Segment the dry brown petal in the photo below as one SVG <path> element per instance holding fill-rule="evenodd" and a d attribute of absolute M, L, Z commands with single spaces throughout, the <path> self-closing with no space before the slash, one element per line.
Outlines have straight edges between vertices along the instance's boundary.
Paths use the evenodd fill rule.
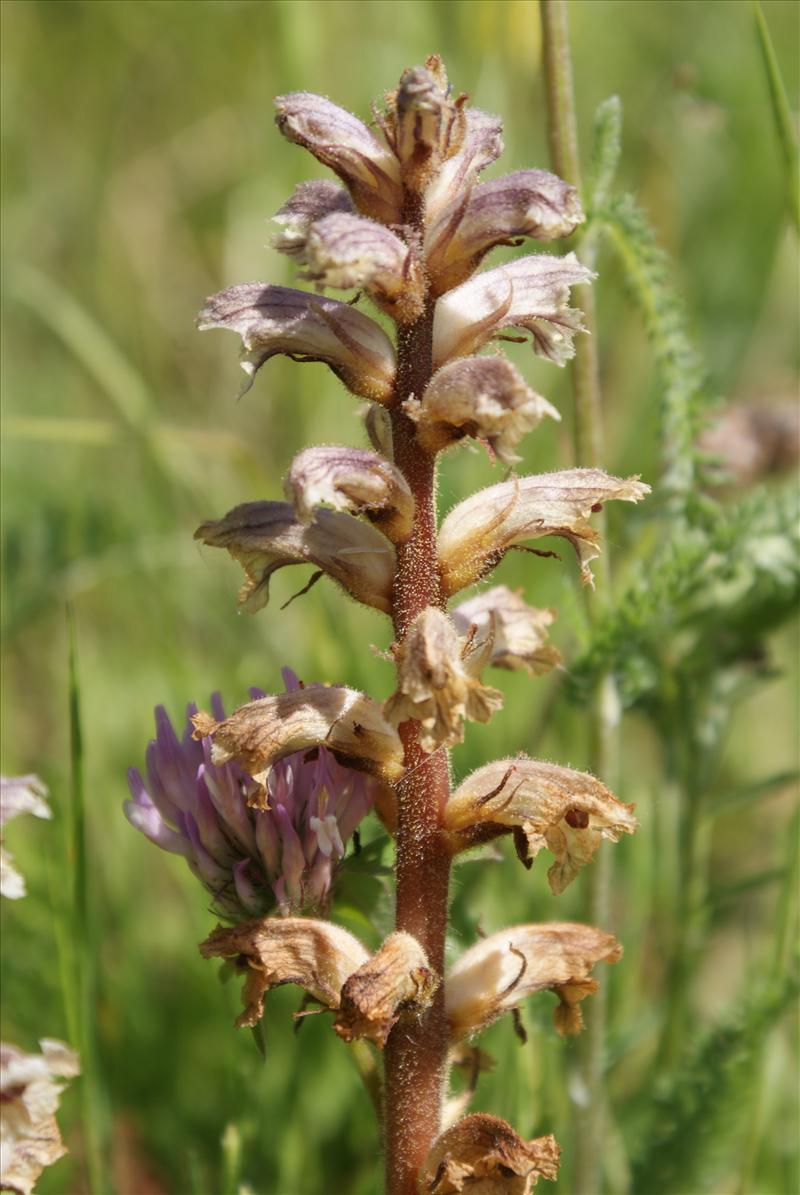
<path fill-rule="evenodd" d="M 445 71 L 438 56 L 431 56 L 424 67 L 416 67 L 406 70 L 401 77 L 397 91 L 388 97 L 389 109 L 382 121 L 383 130 L 399 160 L 404 184 L 414 191 L 422 191 L 436 174 L 443 163 L 457 152 L 463 143 L 467 126 L 464 107 L 467 98 L 464 94 L 452 99 Z"/>
<path fill-rule="evenodd" d="M 340 1011 L 334 1024 L 335 1031 L 347 1042 L 366 1037 L 381 1049 L 402 1012 L 407 1011 L 417 1015 L 428 1006 L 441 980 L 429 967 L 426 954 L 416 938 L 404 931 L 390 934 L 375 955 L 348 978 L 341 991 Z"/>
<path fill-rule="evenodd" d="M 495 761 L 476 770 L 457 788 L 445 807 L 444 826 L 453 835 L 455 850 L 513 831 L 521 858 L 527 865 L 545 846 L 555 855 L 555 861 L 548 873 L 551 890 L 558 895 L 564 890 L 584 864 L 590 862 L 603 839 L 615 843 L 623 833 L 633 834 L 637 827 L 632 805 L 623 804 L 594 776 L 568 768 L 522 757 Z"/>
<path fill-rule="evenodd" d="M 347 187 L 357 208 L 362 214 L 388 224 L 400 222 L 402 215 L 402 191 L 398 161 L 392 152 L 376 138 L 358 118 L 325 98 L 311 93 L 297 92 L 276 98 L 276 124 L 287 139 L 308 149 L 317 159 L 336 173 Z"/>
<path fill-rule="evenodd" d="M 238 605 L 252 613 L 266 605 L 269 597 L 269 581 L 277 570 L 291 564 L 313 564 L 335 580 L 358 601 L 389 614 L 391 610 L 391 598 L 395 569 L 394 547 L 384 536 L 366 523 L 347 514 L 319 508 L 311 524 L 302 523 L 289 503 L 264 501 L 244 504 L 233 509 L 221 519 L 204 523 L 195 531 L 195 538 L 211 546 L 225 548 L 243 567 L 247 578 L 238 595 Z"/>
<path fill-rule="evenodd" d="M 465 719 L 487 723 L 503 703 L 503 694 L 481 683 L 480 674 L 491 654 L 491 639 L 485 640 L 477 648 L 468 640 L 460 639 L 450 619 L 440 610 L 429 606 L 415 619 L 404 639 L 395 649 L 398 678 L 398 689 L 383 707 L 387 719 L 395 725 L 409 719 L 421 721 L 420 742 L 425 752 L 431 752 L 442 746 L 450 747 L 463 739 L 463 723 Z"/>
<path fill-rule="evenodd" d="M 233 758 L 260 783 L 261 789 L 249 802 L 257 808 L 267 808 L 266 780 L 273 764 L 288 754 L 324 745 L 343 763 L 389 781 L 397 780 L 403 771 L 403 749 L 395 729 L 385 721 L 379 705 L 364 694 L 344 687 L 315 684 L 246 703 L 221 723 L 206 713 L 198 713 L 193 719 L 196 737 L 213 736 L 212 761 L 221 764 Z"/>
<path fill-rule="evenodd" d="M 456 152 L 446 159 L 437 174 L 431 181 L 426 192 L 426 217 L 428 223 L 432 222 L 442 208 L 470 189 L 476 181 L 479 173 L 499 157 L 505 148 L 502 138 L 502 122 L 500 118 L 475 108 L 466 108 L 465 113 L 465 126 L 461 143 Z"/>
<path fill-rule="evenodd" d="M 250 387 L 257 371 L 274 355 L 286 355 L 297 361 L 318 361 L 327 364 L 353 394 L 378 402 L 388 402 L 392 398 L 395 373 L 395 357 L 392 343 L 377 323 L 348 304 L 295 289 L 255 282 L 236 285 L 208 298 L 197 323 L 200 330 L 218 328 L 238 332 L 244 345 L 240 363 L 247 376 L 243 394 Z"/>
<path fill-rule="evenodd" d="M 487 252 L 499 245 L 513 243 L 515 238 L 532 237 L 545 242 L 568 235 L 585 219 L 576 189 L 549 172 L 538 170 L 524 170 L 479 184 L 470 191 L 457 196 L 437 214 L 425 236 L 425 255 L 434 294 L 439 295 L 457 286 L 473 273 Z"/>
<path fill-rule="evenodd" d="M 42 1039 L 39 1044 L 43 1053 L 31 1055 L 10 1044 L 0 1042 L 0 1185 L 3 1191 L 10 1191 L 20 1195 L 29 1195 L 43 1170 L 67 1153 L 55 1116 L 65 1084 L 55 1081 L 59 1078 L 72 1078 L 80 1073 L 78 1056 L 64 1044 L 52 1039 Z"/>
<path fill-rule="evenodd" d="M 568 307 L 570 286 L 591 281 L 594 275 L 576 259 L 574 252 L 562 257 L 541 254 L 520 258 L 474 277 L 438 299 L 434 319 L 434 367 L 438 368 L 451 359 L 474 353 L 504 328 L 513 327 L 531 333 L 531 343 L 536 353 L 561 366 L 574 355 L 573 333 L 583 330 L 580 311 Z"/>
<path fill-rule="evenodd" d="M 354 215 L 334 213 L 319 220 L 310 227 L 302 257 L 306 267 L 301 276 L 321 287 L 332 287 L 340 289 L 363 288 L 386 313 L 400 323 L 413 322 L 422 312 L 425 295 L 425 277 L 416 256 L 409 246 L 390 230 L 377 222 Z"/>
<path fill-rule="evenodd" d="M 476 627 L 476 639 L 482 640 L 491 633 L 494 637 L 489 665 L 510 670 L 524 670 L 533 676 L 542 675 L 561 663 L 561 653 L 548 642 L 548 629 L 555 619 L 556 610 L 530 607 L 523 599 L 520 591 L 514 591 L 503 585 L 491 588 L 460 604 L 451 611 L 451 617 L 460 633 L 466 634 L 472 625 Z"/>
<path fill-rule="evenodd" d="M 520 459 L 513 451 L 523 435 L 537 426 L 545 416 L 560 420 L 557 410 L 541 396 L 528 387 L 521 375 L 504 357 L 468 357 L 448 363 L 435 374 L 420 400 L 410 399 L 403 408 L 416 424 L 419 443 L 429 452 L 436 452 L 468 436 L 485 441 L 500 460 L 510 465 Z"/>
<path fill-rule="evenodd" d="M 460 1120 L 440 1136 L 433 1145 L 420 1172 L 420 1195 L 456 1195 L 461 1192 L 477 1195 L 528 1195 L 540 1177 L 553 1181 L 557 1178 L 561 1151 L 554 1137 L 549 1135 L 525 1142 L 505 1120 L 483 1113 L 475 1113 Z"/>
<path fill-rule="evenodd" d="M 478 492 L 455 507 L 445 519 L 439 534 L 439 555 L 444 592 L 449 595 L 478 580 L 496 566 L 510 547 L 547 535 L 559 536 L 571 541 L 580 562 L 582 582 L 593 584 L 589 563 L 599 555 L 598 536 L 587 521 L 590 514 L 608 500 L 640 501 L 651 489 L 635 477 L 622 479 L 611 476 L 598 469 L 573 469 L 558 472 L 514 478 Z"/>
<path fill-rule="evenodd" d="M 337 212 L 355 215 L 355 209 L 349 194 L 344 188 L 329 180 L 315 180 L 298 184 L 289 200 L 280 208 L 272 221 L 281 228 L 272 239 L 273 247 L 291 257 L 303 258 L 309 231 L 314 222 Z"/>
<path fill-rule="evenodd" d="M 338 1009 L 343 983 L 370 958 L 368 951 L 351 933 L 327 921 L 295 917 L 256 919 L 242 922 L 231 928 L 219 926 L 199 946 L 203 958 L 236 958 L 237 969 L 247 976 L 241 993 L 245 1011 L 234 1022 L 238 1028 L 255 1026 L 264 1014 L 264 997 L 275 986 L 291 983 L 301 986 L 316 1000 L 330 1008 Z"/>
<path fill-rule="evenodd" d="M 365 515 L 395 543 L 407 539 L 411 531 L 414 511 L 414 500 L 406 480 L 397 468 L 383 457 L 369 450 L 342 446 L 323 446 L 306 449 L 294 459 L 284 485 L 286 496 L 293 504 L 302 523 L 310 523 L 318 506 L 323 503 L 332 505 L 335 509 Z"/>
<path fill-rule="evenodd" d="M 542 990 L 552 990 L 560 997 L 561 1005 L 553 1015 L 558 1033 L 577 1033 L 582 1024 L 579 1002 L 597 988 L 597 982 L 588 976 L 596 962 L 616 963 L 622 955 L 622 948 L 613 936 L 593 927 L 572 923 L 550 923 L 518 926 L 492 934 L 466 951 L 448 973 L 446 985 L 446 1004 L 452 1042 L 482 1029 L 505 1013 L 515 1008 L 527 997 Z"/>

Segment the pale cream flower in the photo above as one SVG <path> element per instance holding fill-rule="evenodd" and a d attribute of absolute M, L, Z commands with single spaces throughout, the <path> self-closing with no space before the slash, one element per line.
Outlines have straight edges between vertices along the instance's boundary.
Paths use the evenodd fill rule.
<path fill-rule="evenodd" d="M 532 676 L 542 675 L 561 663 L 561 653 L 548 642 L 548 630 L 557 615 L 554 609 L 530 607 L 523 599 L 520 591 L 514 591 L 502 585 L 488 589 L 461 603 L 450 612 L 453 622 L 461 634 L 467 634 L 473 625 L 476 629 L 476 640 L 481 641 L 491 634 L 493 638 L 489 665 L 510 670 L 525 670 Z"/>
<path fill-rule="evenodd" d="M 599 555 L 599 537 L 587 521 L 590 514 L 608 500 L 640 501 L 651 489 L 635 477 L 622 479 L 608 475 L 601 470 L 585 468 L 514 478 L 479 491 L 455 507 L 446 517 L 439 532 L 439 555 L 444 592 L 449 595 L 478 580 L 493 569 L 511 547 L 547 535 L 561 536 L 572 543 L 580 562 L 582 582 L 592 584 L 589 562 Z"/>
<path fill-rule="evenodd" d="M 211 546 L 225 548 L 243 567 L 247 579 L 238 594 L 238 604 L 251 614 L 265 606 L 269 597 L 269 581 L 276 571 L 290 564 L 312 564 L 339 583 L 348 593 L 362 603 L 387 613 L 391 612 L 391 596 L 395 570 L 394 547 L 381 533 L 364 521 L 336 511 L 318 508 L 311 523 L 303 523 L 290 503 L 265 501 L 241 504 L 221 519 L 202 523 L 194 537 Z"/>
<path fill-rule="evenodd" d="M 457 1195 L 462 1192 L 472 1195 L 528 1195 L 540 1177 L 553 1181 L 557 1178 L 561 1151 L 554 1137 L 549 1135 L 527 1141 L 520 1137 L 506 1120 L 484 1113 L 475 1113 L 461 1119 L 439 1136 L 432 1147 L 420 1172 L 420 1195 Z"/>
<path fill-rule="evenodd" d="M 513 1010 L 527 997 L 540 991 L 553 990 L 561 1002 L 554 1011 L 554 1023 L 559 1034 L 575 1034 L 583 1027 L 579 1002 L 598 988 L 597 981 L 588 976 L 597 962 L 615 963 L 622 957 L 622 948 L 613 936 L 593 927 L 574 923 L 550 923 L 517 926 L 492 934 L 463 953 L 447 974 L 446 1005 L 452 1041 L 457 1041 L 484 1028 L 505 1013 Z"/>
<path fill-rule="evenodd" d="M 402 642 L 395 648 L 398 682 L 397 690 L 384 705 L 387 720 L 396 725 L 411 718 L 420 721 L 420 743 L 425 751 L 431 752 L 442 746 L 451 746 L 463 739 L 463 724 L 465 719 L 487 723 L 503 703 L 503 696 L 499 691 L 481 683 L 480 672 L 488 662 L 491 652 L 491 638 L 476 646 L 468 639 L 460 639 L 449 617 L 437 608 L 428 607 L 415 619 Z"/>
<path fill-rule="evenodd" d="M 41 1054 L 29 1054 L 10 1044 L 0 1042 L 0 1187 L 17 1195 L 29 1195 L 43 1170 L 67 1153 L 55 1117 L 65 1085 L 57 1080 L 72 1078 L 80 1073 L 79 1057 L 63 1043 L 53 1039 L 41 1039 Z"/>
<path fill-rule="evenodd" d="M 213 737 L 212 762 L 219 765 L 233 758 L 262 786 L 249 803 L 257 808 L 268 808 L 266 781 L 273 764 L 289 754 L 323 745 L 346 765 L 389 781 L 397 780 L 403 772 L 403 748 L 396 730 L 385 719 L 378 704 L 362 693 L 344 687 L 315 684 L 248 702 L 221 722 L 203 712 L 194 715 L 195 738 Z"/>
<path fill-rule="evenodd" d="M 272 219 L 279 227 L 279 231 L 273 235 L 272 244 L 275 249 L 291 257 L 303 259 L 309 231 L 314 222 L 334 213 L 357 214 L 348 192 L 343 187 L 329 180 L 314 180 L 299 183 L 291 196 Z"/>
<path fill-rule="evenodd" d="M 519 856 L 526 865 L 546 846 L 556 858 L 548 873 L 551 890 L 556 894 L 561 893 L 586 863 L 590 862 L 603 840 L 617 842 L 623 833 L 634 834 L 638 824 L 633 814 L 634 806 L 622 803 L 594 776 L 573 769 L 522 757 L 495 761 L 478 769 L 465 779 L 448 801 L 444 816 L 445 829 L 453 835 L 455 850 L 513 831 Z"/>
<path fill-rule="evenodd" d="M 52 819 L 52 811 L 47 803 L 48 789 L 39 777 L 33 774 L 16 777 L 0 777 L 0 894 L 10 899 L 19 899 L 26 894 L 25 880 L 14 864 L 11 855 L 2 845 L 2 829 L 8 822 L 21 815 L 27 813 L 42 819 Z"/>
<path fill-rule="evenodd" d="M 236 1020 L 236 1027 L 251 1027 L 257 1024 L 264 1012 L 264 997 L 274 987 L 289 983 L 300 985 L 316 1000 L 329 1008 L 338 1009 L 342 987 L 348 977 L 368 960 L 370 954 L 357 938 L 342 928 L 329 922 L 309 918 L 288 917 L 256 919 L 242 922 L 230 928 L 219 926 L 199 945 L 203 958 L 235 958 L 237 970 L 247 975 L 242 992 L 244 1011 Z"/>
<path fill-rule="evenodd" d="M 284 485 L 286 496 L 293 504 L 300 520 L 305 523 L 311 523 L 320 504 L 328 504 L 339 510 L 364 515 L 395 543 L 407 539 L 411 532 L 414 510 L 414 500 L 407 482 L 398 469 L 381 455 L 373 451 L 345 446 L 319 446 L 306 449 L 294 459 Z"/>

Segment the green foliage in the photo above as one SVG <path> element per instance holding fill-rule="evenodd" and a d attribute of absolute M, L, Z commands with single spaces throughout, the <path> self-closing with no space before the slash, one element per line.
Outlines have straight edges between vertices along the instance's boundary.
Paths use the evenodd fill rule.
<path fill-rule="evenodd" d="M 643 1121 L 637 1124 L 631 1190 L 638 1195 L 680 1195 L 709 1188 L 704 1183 L 724 1159 L 723 1153 L 741 1132 L 753 1090 L 755 1069 L 765 1040 L 787 1008 L 796 1000 L 800 986 L 794 977 L 749 993 L 737 1013 L 706 1031 L 690 1049 L 667 1085 L 652 1092 Z"/>

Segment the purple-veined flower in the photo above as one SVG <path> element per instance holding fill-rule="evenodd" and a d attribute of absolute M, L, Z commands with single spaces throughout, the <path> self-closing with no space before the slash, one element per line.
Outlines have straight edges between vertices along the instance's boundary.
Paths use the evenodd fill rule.
<path fill-rule="evenodd" d="M 178 737 L 163 706 L 156 709 L 156 738 L 150 742 L 146 755 L 146 778 L 134 767 L 127 774 L 132 798 L 125 805 L 125 814 L 132 825 L 162 849 L 181 855 L 213 897 L 212 908 L 217 915 L 233 921 L 277 911 L 283 914 L 326 907 L 336 866 L 345 853 L 345 844 L 373 804 L 380 781 L 341 764 L 325 746 L 289 755 L 272 766 L 267 785 L 269 809 L 254 809 L 246 802 L 260 787 L 236 762 L 212 763 L 210 736 L 195 741 L 191 719 L 198 709 L 190 704 L 182 737 Z M 288 691 L 300 687 L 300 682 L 288 668 L 282 672 Z M 215 716 L 222 721 L 225 716 L 218 693 L 211 699 Z M 261 690 L 250 690 L 254 699 L 264 696 Z"/>

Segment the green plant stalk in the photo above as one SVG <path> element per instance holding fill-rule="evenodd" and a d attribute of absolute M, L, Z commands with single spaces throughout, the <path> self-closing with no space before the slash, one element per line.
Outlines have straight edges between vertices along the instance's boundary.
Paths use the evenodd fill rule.
<path fill-rule="evenodd" d="M 558 175 L 581 190 L 581 174 L 566 0 L 540 0 L 543 58 L 551 164 Z M 603 1172 L 602 1156 L 606 1113 L 605 1076 L 605 1049 L 607 1010 L 606 988 L 602 984 L 587 1012 L 580 1062 L 583 1098 L 576 1112 L 574 1195 L 595 1195 L 601 1188 Z M 595 332 L 595 308 L 592 288 L 582 287 L 580 299 L 587 335 L 580 340 L 572 367 L 575 460 L 578 466 L 601 466 L 604 462 L 602 408 Z M 618 702 L 613 677 L 607 673 L 597 681 L 589 706 L 589 767 L 614 787 L 618 750 Z M 589 923 L 608 929 L 612 870 L 611 852 L 600 852 L 589 875 L 585 909 Z M 610 574 L 607 554 L 599 557 L 596 575 L 604 600 L 608 601 Z M 587 589 L 587 613 L 591 622 L 599 615 L 599 604 L 592 591 Z M 605 530 L 604 517 L 598 526 L 601 536 Z"/>
<path fill-rule="evenodd" d="M 751 0 L 752 7 L 772 105 L 774 119 L 785 165 L 787 199 L 790 215 L 796 229 L 800 234 L 800 166 L 797 137 L 793 118 L 774 48 L 761 3 L 757 0 Z"/>
<path fill-rule="evenodd" d="M 100 1065 L 96 1026 L 97 1002 L 97 983 L 94 946 L 92 941 L 85 813 L 84 754 L 77 656 L 77 640 L 73 610 L 67 607 L 69 649 L 68 672 L 68 695 L 71 777 L 69 816 L 69 851 L 72 875 L 71 928 L 73 954 L 71 971 L 74 994 L 68 1005 L 76 1010 L 77 1043 L 81 1065 L 80 1089 L 87 1172 L 92 1195 L 111 1195 L 114 1189 L 106 1165 L 107 1111 Z"/>

